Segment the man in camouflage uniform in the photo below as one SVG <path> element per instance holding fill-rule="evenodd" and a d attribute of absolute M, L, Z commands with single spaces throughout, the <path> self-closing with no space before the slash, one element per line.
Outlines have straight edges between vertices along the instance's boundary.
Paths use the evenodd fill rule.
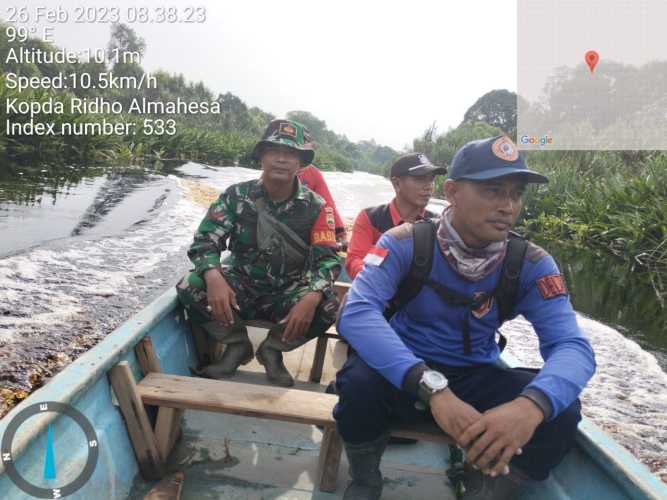
<path fill-rule="evenodd" d="M 260 179 L 231 185 L 211 206 L 196 233 L 188 254 L 195 267 L 177 286 L 179 299 L 190 313 L 191 320 L 203 328 L 211 338 L 226 345 L 223 356 L 202 369 L 199 374 L 216 379 L 232 375 L 240 365 L 252 360 L 253 348 L 242 320 L 264 319 L 277 323 L 257 350 L 257 359 L 265 368 L 268 379 L 277 385 L 290 386 L 295 382 L 282 361 L 282 352 L 290 351 L 325 332 L 334 321 L 338 304 L 332 285 L 342 268 L 337 255 L 333 212 L 319 195 L 303 186 L 296 177 L 299 167 L 310 164 L 314 154 L 308 131 L 301 124 L 287 120 L 273 120 L 253 150 L 253 159 L 259 162 L 262 172 Z M 228 267 L 221 268 L 220 255 L 228 247 L 231 253 Z"/>

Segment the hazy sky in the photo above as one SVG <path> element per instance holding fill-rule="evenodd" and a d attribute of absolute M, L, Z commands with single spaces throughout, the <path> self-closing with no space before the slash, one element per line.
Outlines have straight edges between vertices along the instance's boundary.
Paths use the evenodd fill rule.
<path fill-rule="evenodd" d="M 250 106 L 257 106 L 278 116 L 295 109 L 308 110 L 327 123 L 329 128 L 354 140 L 370 139 L 397 148 L 404 147 L 436 120 L 440 132 L 459 124 L 466 110 L 479 97 L 495 87 L 516 91 L 516 2 L 512 0 L 470 0 L 453 2 L 425 0 L 366 2 L 343 0 L 324 2 L 296 0 L 285 2 L 251 0 L 235 1 L 139 2 L 135 0 L 42 2 L 44 1 L 13 1 L 14 6 L 61 5 L 73 13 L 76 6 L 118 6 L 123 14 L 128 7 L 205 5 L 208 11 L 205 24 L 133 24 L 133 28 L 146 40 L 148 46 L 142 65 L 148 70 L 162 69 L 182 73 L 190 80 L 201 80 L 216 93 L 230 91 L 244 100 Z M 109 24 L 70 24 L 55 25 L 55 43 L 68 48 L 104 47 L 109 39 Z"/>

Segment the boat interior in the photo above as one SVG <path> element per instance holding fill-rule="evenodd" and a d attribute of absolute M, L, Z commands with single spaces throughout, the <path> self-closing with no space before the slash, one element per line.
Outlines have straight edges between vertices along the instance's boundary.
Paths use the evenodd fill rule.
<path fill-rule="evenodd" d="M 167 480 L 177 472 L 183 472 L 181 499 L 330 499 L 341 498 L 348 479 L 344 452 L 335 480 L 335 492 L 320 491 L 318 483 L 318 458 L 323 438 L 323 430 L 314 425 L 187 409 L 183 414 L 182 435 L 175 444 L 167 465 Z M 383 499 L 420 499 L 432 496 L 442 499 L 455 499 L 446 474 L 449 462 L 449 448 L 447 444 L 422 441 L 412 444 L 391 444 L 383 457 L 382 468 L 385 480 Z M 334 379 L 337 368 L 344 362 L 347 347 L 342 341 L 328 341 L 321 384 L 308 381 L 317 343 L 313 340 L 301 348 L 285 354 L 285 364 L 296 380 L 294 389 L 319 393 L 325 390 L 325 384 Z M 262 366 L 255 360 L 241 368 L 231 380 L 236 383 L 244 383 L 270 387 Z M 129 499 L 143 499 L 156 484 L 139 478 L 133 485 Z M 256 349 L 266 334 L 266 330 L 249 327 L 249 336 Z"/>

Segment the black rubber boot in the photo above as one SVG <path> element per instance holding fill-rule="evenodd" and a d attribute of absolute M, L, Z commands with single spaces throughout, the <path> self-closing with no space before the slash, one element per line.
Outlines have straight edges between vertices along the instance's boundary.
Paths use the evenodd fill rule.
<path fill-rule="evenodd" d="M 234 324 L 230 326 L 223 326 L 219 321 L 213 321 L 202 324 L 202 328 L 207 332 L 212 339 L 226 345 L 225 350 L 220 359 L 214 361 L 208 365 L 198 370 L 193 370 L 197 375 L 204 377 L 217 379 L 231 377 L 236 371 L 240 365 L 244 365 L 250 362 L 253 358 L 253 347 L 248 337 L 247 330 L 241 318 L 235 312 Z"/>
<path fill-rule="evenodd" d="M 294 385 L 294 379 L 284 365 L 282 353 L 293 350 L 301 346 L 307 342 L 309 338 L 302 338 L 292 342 L 287 343 L 282 341 L 281 338 L 284 328 L 283 324 L 271 329 L 266 339 L 262 342 L 257 350 L 256 356 L 259 363 L 264 366 L 268 380 L 276 385 L 284 387 L 290 387 Z"/>
<path fill-rule="evenodd" d="M 243 342 L 228 344 L 220 360 L 212 363 L 199 370 L 196 370 L 197 374 L 203 377 L 216 379 L 227 378 L 235 374 L 239 366 L 249 363 L 253 358 L 253 348 L 251 343 L 248 339 L 247 342 Z"/>
<path fill-rule="evenodd" d="M 345 448 L 349 464 L 349 473 L 352 478 L 352 482 L 348 486 L 345 491 L 343 497 L 344 500 L 380 500 L 383 487 L 383 479 L 379 468 L 380 462 L 388 441 L 388 435 L 385 434 L 373 441 L 358 444 L 344 443 Z"/>
<path fill-rule="evenodd" d="M 534 482 L 518 471 L 512 471 L 510 474 L 493 477 L 483 474 L 481 471 L 473 469 L 467 462 L 464 467 L 464 491 L 461 500 L 512 500 L 516 499 L 523 488 L 529 483 Z"/>

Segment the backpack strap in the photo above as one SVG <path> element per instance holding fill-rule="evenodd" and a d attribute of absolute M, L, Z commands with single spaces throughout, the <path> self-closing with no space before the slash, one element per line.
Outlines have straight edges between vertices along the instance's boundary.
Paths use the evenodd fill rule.
<path fill-rule="evenodd" d="M 519 286 L 519 280 L 528 244 L 526 240 L 515 233 L 511 232 L 509 238 L 507 251 L 498 284 L 494 293 L 498 306 L 500 323 L 506 321 L 512 314 L 517 297 Z"/>
<path fill-rule="evenodd" d="M 385 318 L 389 319 L 401 308 L 418 295 L 429 276 L 431 271 L 433 260 L 433 251 L 435 240 L 436 228 L 436 224 L 428 220 L 421 220 L 412 224 L 413 248 L 413 256 L 408 274 L 401 282 L 394 297 L 391 300 L 388 307 L 384 312 Z"/>
<path fill-rule="evenodd" d="M 528 245 L 527 241 L 516 233 L 510 231 L 507 252 L 503 264 L 499 281 L 494 293 L 498 308 L 498 314 L 499 324 L 502 325 L 511 315 L 517 300 L 520 276 L 526 252 Z M 499 332 L 499 340 L 498 344 L 501 352 L 503 351 L 507 343 L 506 337 Z"/>

